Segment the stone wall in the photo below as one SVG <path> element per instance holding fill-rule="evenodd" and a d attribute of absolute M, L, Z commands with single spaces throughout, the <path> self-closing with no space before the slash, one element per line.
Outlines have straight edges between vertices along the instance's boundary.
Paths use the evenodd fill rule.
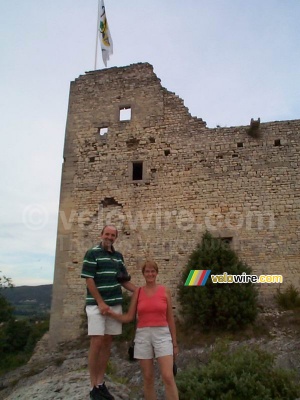
<path fill-rule="evenodd" d="M 285 285 L 291 282 L 299 287 L 299 238 L 300 181 L 298 176 L 300 120 L 261 123 L 253 120 L 249 126 L 207 128 L 202 119 L 192 117 L 179 97 L 162 87 L 150 64 L 140 63 L 121 68 L 113 68 L 87 73 L 71 83 L 62 175 L 60 207 L 50 332 L 53 344 L 78 337 L 84 308 L 85 282 L 80 277 L 81 265 L 85 251 L 98 242 L 101 229 L 107 223 L 115 223 L 121 231 L 115 247 L 123 252 L 129 270 L 135 283 L 143 283 L 139 265 L 147 257 L 155 258 L 159 266 L 159 281 L 172 289 L 174 303 L 176 306 L 176 290 L 183 267 L 205 230 L 228 240 L 239 255 L 258 274 L 282 274 Z M 271 299 L 278 284 L 260 285 L 261 302 Z M 131 119 L 120 121 L 120 110 L 130 107 Z"/>

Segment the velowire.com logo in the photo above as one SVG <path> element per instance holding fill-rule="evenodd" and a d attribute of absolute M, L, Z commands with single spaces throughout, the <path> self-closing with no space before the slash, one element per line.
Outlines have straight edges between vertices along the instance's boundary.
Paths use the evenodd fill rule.
<path fill-rule="evenodd" d="M 212 283 L 217 284 L 222 284 L 226 283 L 230 284 L 235 283 L 241 284 L 250 283 L 283 283 L 283 275 L 254 275 L 243 273 L 239 275 L 232 275 L 225 272 L 220 275 L 211 275 L 211 279 Z M 205 286 L 206 283 L 211 273 L 211 270 L 191 270 L 185 283 L 184 286 Z"/>
<path fill-rule="evenodd" d="M 209 276 L 211 272 L 211 270 L 191 270 L 185 283 L 185 286 L 204 286 L 206 283 Z"/>

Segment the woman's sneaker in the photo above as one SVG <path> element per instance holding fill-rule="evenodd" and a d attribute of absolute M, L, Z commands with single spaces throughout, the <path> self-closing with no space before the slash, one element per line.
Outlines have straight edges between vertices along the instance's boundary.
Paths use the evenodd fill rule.
<path fill-rule="evenodd" d="M 99 388 L 97 387 L 93 387 L 93 388 L 90 392 L 90 400 L 100 400 L 102 399 L 100 395 Z"/>

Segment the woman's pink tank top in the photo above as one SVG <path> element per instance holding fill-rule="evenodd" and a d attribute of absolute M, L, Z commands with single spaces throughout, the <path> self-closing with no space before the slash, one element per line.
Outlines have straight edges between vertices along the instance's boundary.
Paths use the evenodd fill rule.
<path fill-rule="evenodd" d="M 140 290 L 138 301 L 137 309 L 138 319 L 137 328 L 150 327 L 164 326 L 168 326 L 167 317 L 167 300 L 166 291 L 165 287 L 160 285 L 152 296 L 148 296 L 145 292 L 143 286 Z"/>

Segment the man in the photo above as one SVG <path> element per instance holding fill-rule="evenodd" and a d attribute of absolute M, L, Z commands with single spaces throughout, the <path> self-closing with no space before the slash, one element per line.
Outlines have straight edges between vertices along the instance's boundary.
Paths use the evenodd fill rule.
<path fill-rule="evenodd" d="M 89 371 L 91 383 L 90 400 L 98 400 L 102 399 L 113 400 L 114 398 L 109 392 L 104 381 L 104 376 L 107 366 L 109 360 L 113 335 L 121 334 L 122 330 L 122 324 L 107 315 L 107 310 L 110 308 L 117 313 L 122 313 L 122 294 L 121 285 L 128 290 L 132 292 L 136 289 L 135 285 L 128 281 L 120 283 L 117 280 L 117 272 L 121 270 L 127 274 L 122 254 L 114 249 L 113 244 L 117 238 L 118 232 L 115 226 L 111 225 L 106 225 L 101 232 L 101 244 L 88 250 L 85 255 L 82 270 L 81 277 L 86 279 L 87 290 L 86 305 L 86 311 L 88 319 L 88 334 L 90 337 L 90 346 L 88 358 Z"/>

